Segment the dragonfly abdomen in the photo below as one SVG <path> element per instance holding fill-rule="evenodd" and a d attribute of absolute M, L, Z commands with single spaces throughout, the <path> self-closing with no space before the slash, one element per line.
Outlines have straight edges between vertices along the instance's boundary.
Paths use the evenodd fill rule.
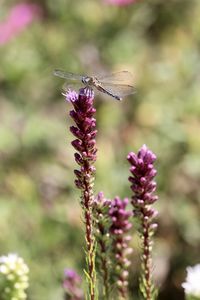
<path fill-rule="evenodd" d="M 94 86 L 97 88 L 97 91 L 98 89 L 101 93 L 102 92 L 116 99 L 117 100 L 121 101 L 123 99 L 117 95 L 116 95 L 112 93 L 106 89 L 100 84 L 98 84 Z"/>

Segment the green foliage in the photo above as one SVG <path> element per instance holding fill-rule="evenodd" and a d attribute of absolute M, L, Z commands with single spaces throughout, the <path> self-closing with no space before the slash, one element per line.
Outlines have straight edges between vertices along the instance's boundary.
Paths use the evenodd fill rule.
<path fill-rule="evenodd" d="M 186 295 L 186 300 L 199 300 L 200 298 L 200 297 L 191 295 Z"/>

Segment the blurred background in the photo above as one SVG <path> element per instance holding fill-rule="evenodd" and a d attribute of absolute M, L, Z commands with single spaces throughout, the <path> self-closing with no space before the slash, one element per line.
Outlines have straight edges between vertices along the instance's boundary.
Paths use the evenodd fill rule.
<path fill-rule="evenodd" d="M 98 154 L 95 192 L 103 191 L 109 199 L 116 195 L 132 197 L 128 181 L 129 167 L 126 158 L 129 151 L 137 151 L 145 143 L 157 156 L 156 167 L 158 171 L 157 179 L 159 200 L 157 204 L 159 229 L 156 234 L 154 250 L 154 274 L 160 288 L 159 299 L 185 299 L 181 285 L 185 278 L 185 267 L 200 262 L 200 92 L 199 84 L 200 72 L 200 0 L 147 0 L 129 1 L 83 0 L 10 1 L 0 0 L 0 185 L 0 255 L 15 251 L 22 256 L 31 269 L 30 276 L 29 300 L 63 299 L 62 278 L 64 268 L 74 268 L 83 276 L 82 269 L 85 263 L 83 248 L 84 241 L 83 226 L 80 218 L 79 193 L 75 188 L 73 170 L 76 166 L 73 159 L 72 136 L 68 128 L 72 122 L 69 117 L 70 104 L 66 103 L 61 93 L 63 81 L 53 76 L 52 71 L 57 68 L 80 74 L 102 74 L 115 71 L 128 70 L 133 73 L 137 92 L 120 103 L 107 96 L 97 94 L 95 101 L 98 132 Z M 130 274 L 130 299 L 137 299 L 140 248 L 137 235 L 133 229 L 132 245 L 134 249 Z"/>

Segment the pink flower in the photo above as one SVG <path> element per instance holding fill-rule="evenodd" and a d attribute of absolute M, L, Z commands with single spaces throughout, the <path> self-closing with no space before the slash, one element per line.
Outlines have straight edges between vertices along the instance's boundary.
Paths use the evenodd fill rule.
<path fill-rule="evenodd" d="M 41 11 L 39 6 L 35 4 L 25 3 L 22 3 L 15 5 L 11 10 L 9 15 L 5 21 L 0 23 L 0 44 L 4 44 L 8 42 L 11 39 L 18 34 L 30 23 L 37 17 L 40 15 Z"/>
<path fill-rule="evenodd" d="M 65 299 L 78 300 L 82 300 L 84 299 L 83 294 L 83 292 L 81 288 L 81 278 L 74 270 L 70 269 L 65 269 L 64 274 L 64 280 L 63 285 L 65 292 Z"/>
<path fill-rule="evenodd" d="M 121 6 L 129 5 L 137 1 L 138 0 L 104 0 L 106 3 L 114 5 Z"/>

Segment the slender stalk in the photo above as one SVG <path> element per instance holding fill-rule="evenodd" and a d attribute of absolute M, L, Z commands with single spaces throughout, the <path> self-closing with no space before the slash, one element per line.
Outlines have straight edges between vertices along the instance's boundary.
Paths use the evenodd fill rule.
<path fill-rule="evenodd" d="M 84 182 L 85 188 L 82 193 L 82 206 L 84 210 L 84 220 L 85 224 L 86 240 L 87 260 L 88 267 L 89 283 L 89 287 L 90 293 L 89 291 L 90 298 L 91 300 L 95 300 L 95 290 L 96 282 L 95 261 L 95 243 L 93 233 L 93 220 L 92 215 L 91 204 L 93 200 L 93 194 L 91 188 L 91 183 L 87 181 L 87 175 L 85 179 L 84 177 Z"/>
<path fill-rule="evenodd" d="M 142 231 L 141 235 L 142 239 L 142 251 L 143 249 L 142 258 L 142 264 L 143 272 L 141 280 L 142 281 L 145 288 L 145 290 L 144 294 L 146 295 L 145 299 L 148 300 L 154 299 L 152 297 L 152 291 L 153 286 L 152 277 L 152 247 L 151 232 L 152 230 L 149 223 L 147 221 L 145 217 L 145 212 L 143 208 L 141 211 L 142 218 L 141 216 L 141 219 Z"/>

